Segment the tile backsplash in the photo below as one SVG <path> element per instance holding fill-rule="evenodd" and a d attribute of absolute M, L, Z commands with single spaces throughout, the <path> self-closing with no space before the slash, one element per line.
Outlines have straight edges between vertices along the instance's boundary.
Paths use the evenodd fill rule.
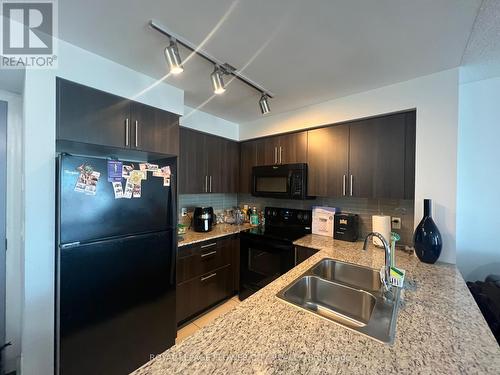
<path fill-rule="evenodd" d="M 237 206 L 241 207 L 245 204 L 256 207 L 260 210 L 267 206 L 292 208 L 301 209 L 311 209 L 312 206 L 327 206 L 340 208 L 344 212 L 351 212 L 359 215 L 360 233 L 360 237 L 365 236 L 372 228 L 372 221 L 371 216 L 381 214 L 396 217 L 400 217 L 402 226 L 400 230 L 393 230 L 401 235 L 400 245 L 412 245 L 412 241 L 414 226 L 414 200 L 380 199 L 352 198 L 318 198 L 311 200 L 290 200 L 254 197 L 249 194 L 190 194 L 188 195 L 179 195 L 179 223 L 186 223 L 189 219 L 180 217 L 181 208 L 186 208 L 191 212 L 195 206 L 212 206 L 215 211 L 220 211 Z"/>
<path fill-rule="evenodd" d="M 188 212 L 192 212 L 195 207 L 213 207 L 215 212 L 222 211 L 225 209 L 234 207 L 238 205 L 238 200 L 237 202 L 238 194 L 184 194 L 179 196 L 178 208 L 179 210 L 178 214 L 179 216 L 179 223 L 188 224 L 190 219 L 181 217 L 181 208 L 187 208 Z"/>
<path fill-rule="evenodd" d="M 278 207 L 301 209 L 310 209 L 314 206 L 327 206 L 340 208 L 342 212 L 347 212 L 354 213 L 359 215 L 360 238 L 364 236 L 372 230 L 372 215 L 387 215 L 401 218 L 401 229 L 395 231 L 402 237 L 398 244 L 405 245 L 412 245 L 413 241 L 414 219 L 414 200 L 380 199 L 352 198 L 325 198 L 319 197 L 312 200 L 289 200 L 253 197 L 249 194 L 238 194 L 238 205 L 241 206 L 247 204 L 260 210 L 267 206 Z"/>

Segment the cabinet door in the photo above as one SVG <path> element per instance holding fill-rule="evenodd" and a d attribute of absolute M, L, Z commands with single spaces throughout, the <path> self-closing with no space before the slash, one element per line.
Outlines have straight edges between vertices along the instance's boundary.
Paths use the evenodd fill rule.
<path fill-rule="evenodd" d="M 307 132 L 302 132 L 298 133 L 295 133 L 283 135 L 279 137 L 278 161 L 280 164 L 301 163 L 305 163 L 307 158 Z"/>
<path fill-rule="evenodd" d="M 222 143 L 223 144 L 222 151 L 222 158 L 221 165 L 219 169 L 219 173 L 221 174 L 221 178 L 222 192 L 227 193 L 237 193 L 239 184 L 239 170 L 240 158 L 239 143 L 234 141 L 228 140 L 223 140 Z"/>
<path fill-rule="evenodd" d="M 177 322 L 181 322 L 212 306 L 218 302 L 232 295 L 233 282 L 230 264 L 215 270 L 177 285 L 177 301 L 176 308 Z"/>
<path fill-rule="evenodd" d="M 203 134 L 184 128 L 180 128 L 180 143 L 179 166 L 179 194 L 186 194 L 207 193 L 207 177 L 206 168 L 207 162 L 205 152 L 205 137 Z"/>
<path fill-rule="evenodd" d="M 239 177 L 240 181 L 239 186 L 239 192 L 244 193 L 251 193 L 252 167 L 257 164 L 257 145 L 256 141 L 248 141 L 240 144 L 240 166 Z"/>
<path fill-rule="evenodd" d="M 320 250 L 300 246 L 296 246 L 295 249 L 295 265 L 297 265 L 301 263 L 310 257 L 318 252 Z"/>
<path fill-rule="evenodd" d="M 132 137 L 132 147 L 141 150 L 166 154 L 178 155 L 179 149 L 179 133 L 178 116 L 172 113 L 139 103 L 133 103 L 132 108 L 132 121 L 131 125 Z"/>
<path fill-rule="evenodd" d="M 266 165 L 273 165 L 279 163 L 279 136 L 275 136 L 273 137 L 268 137 L 255 140 L 256 146 L 257 157 L 256 164 L 257 166 Z"/>
<path fill-rule="evenodd" d="M 308 131 L 307 161 L 308 165 L 308 194 L 312 196 L 335 197 L 340 197 L 347 194 L 348 163 L 349 151 L 349 125 L 337 125 Z"/>
<path fill-rule="evenodd" d="M 350 125 L 349 173 L 350 181 L 349 194 L 356 197 L 375 198 L 388 198 L 403 199 L 405 189 L 405 147 L 406 113 L 401 113 L 357 122 Z"/>
<path fill-rule="evenodd" d="M 130 132 L 130 101 L 92 88 L 58 78 L 57 83 L 57 139 L 100 145 L 125 148 L 130 147 L 131 143 Z"/>
<path fill-rule="evenodd" d="M 223 149 L 225 141 L 224 139 L 215 136 L 205 135 L 205 154 L 207 165 L 208 186 L 207 189 L 209 193 L 224 193 L 225 186 L 223 186 L 222 171 L 223 153 Z"/>
<path fill-rule="evenodd" d="M 406 114 L 406 130 L 405 153 L 405 186 L 404 199 L 414 199 L 415 189 L 415 168 L 416 136 L 416 113 L 417 112 L 413 111 Z"/>

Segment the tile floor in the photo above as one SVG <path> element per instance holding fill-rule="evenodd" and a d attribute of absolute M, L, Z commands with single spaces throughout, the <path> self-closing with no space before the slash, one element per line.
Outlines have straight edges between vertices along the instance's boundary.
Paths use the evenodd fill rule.
<path fill-rule="evenodd" d="M 237 296 L 234 297 L 208 311 L 177 331 L 176 345 L 181 342 L 193 334 L 200 329 L 207 325 L 214 320 L 219 316 L 237 306 L 240 302 Z"/>

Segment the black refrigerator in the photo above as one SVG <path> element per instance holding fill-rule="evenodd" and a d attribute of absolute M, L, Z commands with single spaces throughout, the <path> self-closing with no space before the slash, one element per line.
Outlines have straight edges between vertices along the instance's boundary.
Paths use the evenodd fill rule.
<path fill-rule="evenodd" d="M 140 198 L 116 198 L 113 184 L 107 180 L 108 159 L 103 158 L 81 157 L 62 154 L 57 161 L 57 187 L 56 306 L 56 372 L 62 375 L 85 374 L 127 374 L 148 361 L 153 356 L 163 352 L 175 343 L 176 329 L 175 309 L 176 211 L 176 198 L 175 183 L 176 159 L 171 157 L 151 162 L 161 166 L 169 166 L 172 174 L 168 185 L 162 177 L 156 177 L 149 171 L 141 182 Z M 101 174 L 90 194 L 75 188 L 83 167 Z M 122 161 L 124 165 L 139 169 L 139 162 Z"/>

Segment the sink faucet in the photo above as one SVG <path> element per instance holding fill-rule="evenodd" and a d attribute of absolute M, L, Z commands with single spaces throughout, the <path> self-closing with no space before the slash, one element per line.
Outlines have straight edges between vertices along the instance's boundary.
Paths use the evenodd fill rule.
<path fill-rule="evenodd" d="M 391 248 L 387 241 L 380 233 L 376 232 L 371 232 L 365 237 L 363 249 L 365 251 L 367 250 L 368 242 L 371 237 L 376 237 L 382 242 L 385 252 L 384 280 L 383 281 L 384 291 L 385 291 L 384 295 L 389 298 L 392 298 L 392 285 L 390 281 L 390 268 L 392 263 L 391 258 L 393 255 L 391 251 Z"/>

